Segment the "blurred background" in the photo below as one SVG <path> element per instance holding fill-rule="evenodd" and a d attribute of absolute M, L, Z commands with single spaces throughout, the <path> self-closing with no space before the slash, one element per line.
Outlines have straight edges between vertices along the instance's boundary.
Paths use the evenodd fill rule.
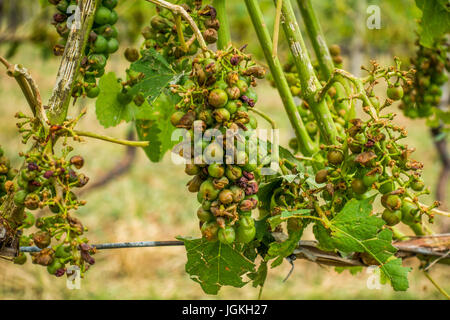
<path fill-rule="evenodd" d="M 185 186 L 188 179 L 181 165 L 174 165 L 168 152 L 161 163 L 150 163 L 142 150 L 131 151 L 125 147 L 91 140 L 75 145 L 76 152 L 86 159 L 85 172 L 90 178 L 91 186 L 119 169 L 123 172 L 107 183 L 81 194 L 88 204 L 79 210 L 79 217 L 89 229 L 87 235 L 92 243 L 162 240 L 172 240 L 179 235 L 199 236 L 195 212 L 198 206 L 195 195 L 189 193 Z M 184 271 L 186 256 L 183 246 L 162 248 L 130 249 L 102 251 L 95 256 L 97 261 L 84 279 L 80 290 L 67 290 L 64 278 L 58 279 L 48 274 L 46 269 L 27 262 L 23 267 L 0 260 L 0 299 L 255 299 L 259 291 L 249 286 L 240 289 L 223 287 L 218 296 L 206 296 Z M 357 0 L 314 0 L 313 4 L 317 11 L 329 44 L 339 44 L 344 54 L 344 68 L 356 74 L 360 74 L 360 66 L 376 58 L 382 65 L 393 64 L 393 56 L 398 56 L 407 64 L 415 52 L 415 20 L 421 16 L 413 0 L 398 0 L 370 1 L 370 5 L 379 5 L 381 12 L 381 29 L 369 30 L 366 26 L 368 2 Z M 434 299 L 442 297 L 419 270 L 410 273 L 410 289 L 406 292 L 394 292 L 388 285 L 379 290 L 368 290 L 366 284 L 369 275 L 364 271 L 353 277 L 348 271 L 338 274 L 332 267 L 322 267 L 306 261 L 297 261 L 292 276 L 283 282 L 291 267 L 286 261 L 281 267 L 270 271 L 262 297 L 266 299 Z M 44 101 L 48 100 L 53 88 L 60 59 L 52 56 L 52 46 L 59 38 L 50 23 L 54 8 L 46 6 L 46 1 L 12 0 L 0 0 L 0 55 L 8 58 L 11 63 L 21 63 L 28 69 L 39 86 Z M 18 111 L 28 112 L 26 102 L 14 80 L 0 70 L 0 144 L 16 166 L 21 162 L 17 153 L 26 149 L 21 143 L 15 125 L 14 114 Z M 140 29 L 149 23 L 155 6 L 144 1 L 122 1 L 117 8 L 120 18 L 117 26 L 121 45 L 119 52 L 111 56 L 107 69 L 123 77 L 128 64 L 122 54 L 126 47 L 140 44 Z M 396 122 L 409 130 L 407 144 L 416 148 L 415 158 L 425 164 L 423 179 L 433 192 L 421 201 L 427 203 L 434 201 L 441 165 L 425 120 L 411 120 L 402 116 L 399 109 Z M 264 61 L 242 0 L 228 0 L 234 43 L 238 46 L 246 44 L 258 60 Z M 277 92 L 265 81 L 260 81 L 257 91 L 259 95 L 258 108 L 271 115 L 280 127 L 281 143 L 285 145 L 294 136 Z M 80 121 L 79 129 L 93 131 L 120 138 L 130 137 L 132 124 L 123 123 L 114 129 L 105 129 L 97 123 L 93 101 L 80 99 L 71 111 L 72 116 L 85 106 L 88 114 Z M 449 273 L 445 266 L 436 265 L 430 273 L 443 288 L 450 292 Z M 268 26 L 272 31 L 275 12 L 272 0 L 262 0 L 262 4 Z M 433 229 L 437 232 L 449 232 L 449 224 L 437 217 Z M 288 61 L 288 51 L 281 34 L 279 51 L 281 61 Z M 313 239 L 312 233 L 307 231 L 303 239 Z M 405 263 L 416 267 L 419 262 L 412 260 Z M 260 127 L 267 127 L 261 119 Z M 446 191 L 444 199 L 449 199 Z"/>

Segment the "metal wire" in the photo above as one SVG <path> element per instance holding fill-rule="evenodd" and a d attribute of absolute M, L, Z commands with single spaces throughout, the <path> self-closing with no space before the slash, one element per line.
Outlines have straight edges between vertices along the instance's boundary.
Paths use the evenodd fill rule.
<path fill-rule="evenodd" d="M 132 248 L 153 247 L 176 246 L 184 246 L 184 241 L 143 241 L 141 242 L 135 242 L 113 243 L 95 244 L 91 246 L 99 250 L 115 249 L 128 248 Z M 37 247 L 33 246 L 25 246 L 20 248 L 20 252 L 26 252 L 30 253 L 37 252 L 41 251 L 41 249 Z"/>

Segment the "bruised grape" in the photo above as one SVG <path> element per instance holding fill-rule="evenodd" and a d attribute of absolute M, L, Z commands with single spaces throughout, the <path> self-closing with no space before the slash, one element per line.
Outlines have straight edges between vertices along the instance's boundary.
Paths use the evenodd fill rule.
<path fill-rule="evenodd" d="M 398 195 L 388 194 L 386 194 L 382 196 L 382 200 L 381 201 L 383 206 L 384 206 L 392 211 L 400 209 L 402 205 L 402 201 Z"/>
<path fill-rule="evenodd" d="M 24 201 L 24 205 L 27 209 L 32 210 L 36 210 L 39 206 L 39 204 L 40 200 L 38 195 L 36 194 L 28 194 L 25 199 Z"/>
<path fill-rule="evenodd" d="M 392 85 L 394 86 L 389 86 L 387 90 L 387 97 L 395 101 L 400 100 L 403 96 L 404 92 L 402 87 L 399 85 Z"/>
<path fill-rule="evenodd" d="M 353 179 L 351 185 L 353 191 L 357 194 L 362 194 L 366 192 L 367 191 L 367 187 L 366 187 L 361 179 Z"/>
<path fill-rule="evenodd" d="M 203 32 L 203 36 L 205 40 L 208 44 L 215 43 L 218 39 L 218 34 L 217 30 L 213 28 L 209 28 Z"/>
<path fill-rule="evenodd" d="M 84 164 L 84 160 L 82 156 L 77 155 L 70 158 L 70 163 L 76 167 L 77 169 L 81 169 L 82 168 Z"/>
<path fill-rule="evenodd" d="M 327 154 L 327 158 L 328 162 L 334 165 L 338 165 L 342 163 L 344 159 L 344 156 L 342 152 L 338 150 L 330 150 Z"/>
<path fill-rule="evenodd" d="M 213 220 L 214 218 L 213 214 L 208 210 L 206 210 L 202 207 L 199 207 L 197 211 L 197 216 L 200 221 L 204 222 L 208 222 Z"/>
<path fill-rule="evenodd" d="M 232 191 L 228 189 L 223 189 L 219 194 L 219 199 L 221 203 L 225 204 L 229 204 L 233 202 L 233 193 Z"/>
<path fill-rule="evenodd" d="M 220 89 L 215 89 L 210 92 L 208 99 L 209 104 L 215 108 L 220 108 L 224 107 L 227 104 L 228 100 L 228 96 L 227 94 L 224 90 Z"/>
<path fill-rule="evenodd" d="M 221 123 L 229 121 L 231 117 L 230 112 L 225 108 L 218 108 L 220 109 L 216 109 L 213 113 L 213 115 L 215 119 L 218 123 Z"/>
<path fill-rule="evenodd" d="M 221 243 L 227 244 L 231 244 L 235 241 L 236 237 L 235 229 L 231 226 L 226 226 L 226 227 L 222 229 L 222 227 L 218 232 L 218 238 Z"/>
<path fill-rule="evenodd" d="M 186 164 L 185 171 L 186 174 L 193 176 L 198 174 L 199 172 L 200 174 L 200 169 L 197 165 L 193 164 Z"/>
<path fill-rule="evenodd" d="M 139 58 L 139 51 L 137 49 L 133 48 L 126 48 L 125 52 L 124 53 L 126 59 L 130 62 L 134 62 L 138 60 Z"/>
<path fill-rule="evenodd" d="M 208 171 L 209 175 L 215 178 L 220 178 L 224 175 L 225 171 L 224 167 L 222 165 L 215 163 L 212 164 L 208 166 Z"/>
<path fill-rule="evenodd" d="M 419 192 L 423 190 L 425 186 L 424 182 L 420 180 L 415 180 L 410 184 L 412 185 L 410 185 L 413 190 Z"/>
<path fill-rule="evenodd" d="M 213 241 L 217 240 L 219 228 L 219 225 L 214 221 L 209 221 L 211 222 L 206 222 L 202 225 L 201 230 L 202 236 L 209 241 Z"/>
<path fill-rule="evenodd" d="M 204 199 L 207 200 L 214 200 L 218 197 L 220 190 L 217 190 L 214 186 L 211 180 L 206 180 L 200 185 L 199 192 L 200 193 L 202 194 Z"/>
<path fill-rule="evenodd" d="M 172 125 L 176 127 L 178 125 L 185 114 L 185 113 L 181 111 L 177 111 L 171 115 L 170 122 L 171 120 Z"/>
<path fill-rule="evenodd" d="M 33 235 L 33 240 L 35 244 L 38 248 L 43 249 L 49 246 L 51 242 L 51 237 L 49 233 L 44 231 L 39 231 Z"/>
<path fill-rule="evenodd" d="M 241 79 L 239 79 L 236 83 L 236 87 L 238 87 L 241 93 L 241 95 L 246 94 L 246 91 L 247 93 L 249 87 L 248 86 L 247 82 Z"/>
<path fill-rule="evenodd" d="M 236 166 L 228 166 L 225 173 L 228 178 L 233 181 L 237 180 L 238 179 L 242 176 L 242 170 L 240 167 Z"/>
<path fill-rule="evenodd" d="M 315 179 L 316 183 L 320 183 L 318 184 L 325 183 L 327 181 L 328 171 L 327 169 L 320 169 L 316 174 Z"/>
<path fill-rule="evenodd" d="M 399 210 L 392 211 L 388 209 L 385 209 L 382 214 L 382 218 L 386 223 L 389 226 L 393 226 L 397 224 L 401 221 L 402 215 L 401 211 Z"/>

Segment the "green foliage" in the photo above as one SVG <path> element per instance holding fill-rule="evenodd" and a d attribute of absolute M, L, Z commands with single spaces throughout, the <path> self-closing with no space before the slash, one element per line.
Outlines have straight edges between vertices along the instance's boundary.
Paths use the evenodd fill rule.
<path fill-rule="evenodd" d="M 282 214 L 268 218 L 268 221 L 272 229 L 273 229 L 279 225 L 284 221 L 285 221 L 290 218 L 298 218 L 309 214 L 313 212 L 313 210 L 311 209 L 297 209 L 299 210 L 289 211 L 285 210 L 280 213 Z"/>
<path fill-rule="evenodd" d="M 270 243 L 269 249 L 265 259 L 267 261 L 271 259 L 275 258 L 271 265 L 272 268 L 279 266 L 282 262 L 284 258 L 292 254 L 297 246 L 300 239 L 303 233 L 303 229 L 290 233 L 288 239 L 282 242 L 274 242 Z"/>
<path fill-rule="evenodd" d="M 124 105 L 116 98 L 120 94 L 122 87 L 114 72 L 110 72 L 101 77 L 99 83 L 100 93 L 96 101 L 96 113 L 99 123 L 106 128 L 116 126 L 123 121 L 128 122 L 139 119 L 151 119 L 153 114 L 152 108 L 147 103 L 139 107 L 132 102 Z"/>
<path fill-rule="evenodd" d="M 179 240 L 184 241 L 187 253 L 187 258 L 186 271 L 194 281 L 198 282 L 206 294 L 217 294 L 222 286 L 228 285 L 240 288 L 246 284 L 241 277 L 246 274 L 254 272 L 254 264 L 233 247 L 222 243 L 218 241 L 211 242 L 205 239 L 197 239 L 178 237 Z"/>
<path fill-rule="evenodd" d="M 432 1 L 426 0 L 416 0 L 417 7 L 421 9 L 423 14 L 422 19 L 419 30 L 420 40 L 420 44 L 428 48 L 432 48 L 434 44 L 442 38 L 446 33 L 450 32 L 450 10 L 447 0 Z"/>
<path fill-rule="evenodd" d="M 387 229 L 382 229 L 384 224 L 383 220 L 375 216 L 371 215 L 372 207 L 371 203 L 372 199 L 358 200 L 352 198 L 345 206 L 334 218 L 329 221 L 329 225 L 325 227 L 321 224 L 316 224 L 314 228 L 315 234 L 323 248 L 334 248 L 345 253 L 360 252 L 365 252 L 369 254 L 376 260 L 385 276 L 389 279 L 394 290 L 403 291 L 408 288 L 408 284 L 407 275 L 410 269 L 402 266 L 401 259 L 395 258 L 394 254 L 398 250 L 392 244 L 392 232 Z"/>
<path fill-rule="evenodd" d="M 136 121 L 136 129 L 140 140 L 150 142 L 149 146 L 144 148 L 144 150 L 148 158 L 153 162 L 158 162 L 162 159 L 166 152 L 174 146 L 176 142 L 171 139 L 174 128 L 170 122 L 170 118 L 174 105 L 171 97 L 163 94 L 153 103 L 151 112 L 149 115 L 149 119 Z"/>
<path fill-rule="evenodd" d="M 184 74 L 175 72 L 163 56 L 151 48 L 145 51 L 144 52 L 142 58 L 131 64 L 131 70 L 143 73 L 143 79 L 133 86 L 130 92 L 133 96 L 141 91 L 149 104 L 152 104 L 170 84 L 176 84 Z"/>

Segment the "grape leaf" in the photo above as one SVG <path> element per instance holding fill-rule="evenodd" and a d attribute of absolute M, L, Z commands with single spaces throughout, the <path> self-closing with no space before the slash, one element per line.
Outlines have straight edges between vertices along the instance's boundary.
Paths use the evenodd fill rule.
<path fill-rule="evenodd" d="M 314 233 L 322 248 L 334 248 L 345 253 L 360 252 L 366 252 L 372 256 L 378 263 L 383 274 L 389 279 L 394 290 L 399 291 L 405 291 L 408 287 L 408 283 L 407 276 L 410 269 L 402 266 L 402 261 L 394 256 L 397 249 L 392 246 L 392 232 L 388 229 L 382 229 L 385 221 L 375 216 L 371 215 L 372 207 L 372 198 L 359 201 L 355 199 L 350 200 L 338 214 L 334 218 L 330 220 L 326 228 L 321 224 L 316 224 L 314 228 Z"/>
<path fill-rule="evenodd" d="M 418 32 L 420 37 L 420 44 L 431 49 L 435 44 L 435 43 L 441 39 L 445 34 L 450 32 L 450 7 L 447 0 L 434 1 L 426 0 L 416 0 L 416 5 L 422 12 L 422 17 Z"/>
<path fill-rule="evenodd" d="M 271 265 L 272 269 L 280 265 L 285 257 L 291 255 L 296 248 L 301 237 L 303 233 L 303 229 L 301 229 L 290 233 L 288 238 L 282 242 L 272 242 L 269 247 L 267 254 L 265 257 L 265 261 L 276 258 Z M 304 227 L 307 225 L 305 223 Z"/>
<path fill-rule="evenodd" d="M 130 69 L 137 72 L 143 73 L 144 75 L 143 79 L 133 86 L 130 91 L 133 95 L 141 92 L 147 100 L 150 105 L 157 99 L 170 84 L 176 84 L 184 75 L 184 73 L 178 73 L 174 71 L 170 65 L 160 53 L 151 48 L 144 52 L 142 57 L 137 61 L 131 64 Z"/>
<path fill-rule="evenodd" d="M 121 92 L 122 87 L 115 74 L 112 72 L 107 74 L 106 74 L 100 78 L 99 83 L 100 93 L 96 101 L 96 115 L 98 120 L 105 128 L 117 126 L 119 124 L 123 121 L 129 122 L 138 119 L 151 119 L 154 112 L 151 106 L 146 102 L 139 107 L 132 102 L 126 105 L 121 104 L 117 99 L 117 95 Z"/>
<path fill-rule="evenodd" d="M 364 267 L 358 266 L 352 266 L 350 267 L 335 267 L 335 271 L 339 273 L 343 273 L 346 269 L 347 270 L 349 271 L 351 275 L 355 275 L 360 272 L 362 272 L 363 268 Z"/>
<path fill-rule="evenodd" d="M 152 104 L 152 112 L 148 114 L 148 119 L 136 120 L 136 129 L 140 140 L 145 141 L 149 141 L 149 146 L 144 148 L 144 150 L 148 158 L 153 162 L 159 162 L 168 150 L 172 148 L 176 143 L 176 141 L 172 141 L 172 134 L 175 128 L 172 125 L 170 121 L 170 117 L 174 108 L 174 103 L 170 97 L 164 94 L 163 94 Z"/>
<path fill-rule="evenodd" d="M 280 186 L 282 182 L 282 178 L 278 177 L 265 182 L 260 184 L 258 192 L 259 206 L 264 209 L 269 210 L 270 208 L 270 204 L 271 198 L 275 189 L 276 189 Z"/>
<path fill-rule="evenodd" d="M 131 106 L 135 104 L 122 105 L 117 99 L 117 96 L 123 88 L 116 77 L 115 73 L 111 72 L 102 76 L 99 81 L 100 93 L 96 101 L 96 116 L 99 121 L 105 128 L 117 126 L 122 120 L 129 121 L 134 120 L 134 111 Z"/>
<path fill-rule="evenodd" d="M 292 211 L 285 210 L 281 212 L 281 214 L 273 216 L 267 219 L 272 229 L 274 229 L 280 224 L 284 221 L 288 220 L 290 218 L 297 218 L 311 213 L 313 209 L 300 209 Z"/>
<path fill-rule="evenodd" d="M 259 267 L 258 267 L 257 271 L 248 274 L 248 276 L 253 282 L 252 284 L 255 288 L 259 286 L 262 287 L 264 286 L 267 276 L 268 270 L 266 261 L 262 261 Z"/>
<path fill-rule="evenodd" d="M 238 251 L 229 245 L 222 244 L 220 241 L 211 242 L 204 239 L 198 239 L 179 237 L 177 238 L 185 243 L 187 254 L 187 258 L 186 271 L 194 281 L 200 284 L 205 293 L 210 294 L 217 294 L 222 286 L 228 285 L 240 288 L 246 284 L 241 277 L 246 274 L 255 272 L 255 268 L 254 263 L 247 259 Z"/>

